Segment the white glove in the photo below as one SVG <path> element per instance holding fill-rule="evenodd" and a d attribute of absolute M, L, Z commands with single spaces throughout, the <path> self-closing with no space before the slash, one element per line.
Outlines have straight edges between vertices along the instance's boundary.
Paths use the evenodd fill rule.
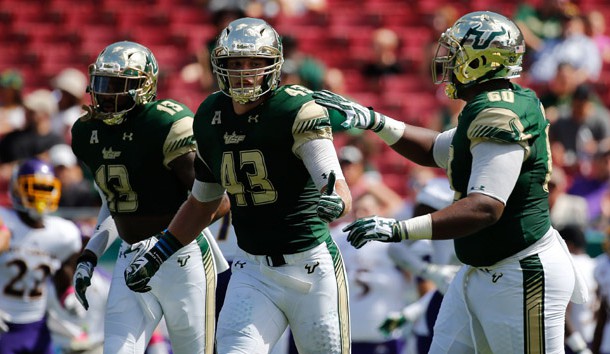
<path fill-rule="evenodd" d="M 161 233 L 131 245 L 131 251 L 135 253 L 130 263 L 125 270 L 124 273 L 126 284 L 132 291 L 139 292 L 149 292 L 151 288 L 148 283 L 152 277 L 160 267 L 163 262 L 168 258 L 164 253 L 159 251 L 155 246 L 161 236 Z"/>
<path fill-rule="evenodd" d="M 7 321 L 8 322 L 12 321 L 11 320 L 11 316 L 7 313 L 1 310 L 0 311 L 0 334 L 8 332 L 9 329 Z"/>
<path fill-rule="evenodd" d="M 372 110 L 357 103 L 349 100 L 337 94 L 327 90 L 313 92 L 313 97 L 316 103 L 321 105 L 341 111 L 346 116 L 346 120 L 342 123 L 342 127 L 349 128 L 369 129 L 378 132 L 382 129 L 385 123 L 385 116 L 381 114 L 377 114 Z"/>
<path fill-rule="evenodd" d="M 339 218 L 345 209 L 345 205 L 342 199 L 334 190 L 335 188 L 336 176 L 334 170 L 329 173 L 328 179 L 327 188 L 320 198 L 317 209 L 317 213 L 320 218 L 321 219 L 326 222 L 329 223 Z"/>
<path fill-rule="evenodd" d="M 73 277 L 73 285 L 75 290 L 75 294 L 77 299 L 86 310 L 90 307 L 86 298 L 86 292 L 87 288 L 91 285 L 91 279 L 95 265 L 94 263 L 88 260 L 82 260 L 77 263 L 76 270 Z"/>
<path fill-rule="evenodd" d="M 343 228 L 342 230 L 349 233 L 346 240 L 353 246 L 358 249 L 368 242 L 374 240 L 382 242 L 400 242 L 402 239 L 398 228 L 394 227 L 397 223 L 395 219 L 372 216 L 358 219 Z"/>

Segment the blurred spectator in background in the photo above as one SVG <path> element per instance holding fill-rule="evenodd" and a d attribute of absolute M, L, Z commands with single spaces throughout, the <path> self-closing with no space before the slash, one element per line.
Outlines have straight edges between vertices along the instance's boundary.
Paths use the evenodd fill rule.
<path fill-rule="evenodd" d="M 363 65 L 362 74 L 371 86 L 374 93 L 380 87 L 382 79 L 386 76 L 397 75 L 401 74 L 405 71 L 399 59 L 400 40 L 396 32 L 388 28 L 379 28 L 374 31 L 372 35 L 371 41 L 372 57 Z"/>
<path fill-rule="evenodd" d="M 602 66 L 601 55 L 597 46 L 593 39 L 586 34 L 585 29 L 585 20 L 583 16 L 579 15 L 576 15 L 564 18 L 562 36 L 551 40 L 544 41 L 542 45 L 535 55 L 530 69 L 528 78 L 534 83 L 547 82 L 553 79 L 556 75 L 557 69 L 561 63 L 568 63 L 577 69 L 576 76 L 579 83 L 590 82 L 596 82 L 599 78 Z"/>
<path fill-rule="evenodd" d="M 66 142 L 70 144 L 71 138 L 71 128 L 73 124 L 83 113 L 82 106 L 84 102 L 85 93 L 87 85 L 87 77 L 81 71 L 74 68 L 66 68 L 51 80 L 51 84 L 54 89 L 54 94 L 58 101 L 58 111 L 52 116 L 52 128 L 55 133 L 63 137 Z"/>
<path fill-rule="evenodd" d="M 572 64 L 565 62 L 558 64 L 555 76 L 547 83 L 537 90 L 540 94 L 540 98 L 541 102 L 545 108 L 546 118 L 553 124 L 558 118 L 559 113 L 558 110 L 560 106 L 571 103 L 572 97 L 576 89 L 579 85 L 579 80 L 577 76 L 576 68 Z"/>
<path fill-rule="evenodd" d="M 210 60 L 211 51 L 215 44 L 216 40 L 216 35 L 220 33 L 229 23 L 236 19 L 246 16 L 245 9 L 247 1 L 232 1 L 222 0 L 220 1 L 210 1 L 208 4 L 208 9 L 212 14 L 212 23 L 217 30 L 215 35 L 206 42 L 196 54 L 197 61 L 198 65 L 191 64 L 186 67 L 191 69 L 195 68 L 199 70 L 188 71 L 193 75 L 198 77 L 203 90 L 210 93 L 219 89 L 218 88 L 213 72 Z"/>
<path fill-rule="evenodd" d="M 551 178 L 548 184 L 549 188 L 549 203 L 551 220 L 552 226 L 558 230 L 568 225 L 576 225 L 584 229 L 589 225 L 587 200 L 580 196 L 567 194 L 568 187 L 570 182 L 565 172 L 562 167 L 555 165 L 553 168 Z"/>
<path fill-rule="evenodd" d="M 577 87 L 572 97 L 571 104 L 560 107 L 558 114 L 558 119 L 551 124 L 549 134 L 551 142 L 560 142 L 564 150 L 564 155 L 562 164 L 567 167 L 573 166 L 578 163 L 585 163 L 597 152 L 599 142 L 606 138 L 610 137 L 610 112 L 603 105 L 599 104 L 599 100 L 592 85 L 584 84 Z"/>
<path fill-rule="evenodd" d="M 0 179 L 9 180 L 13 164 L 19 160 L 42 155 L 48 151 L 54 145 L 63 143 L 63 138 L 51 131 L 51 116 L 57 112 L 57 103 L 50 90 L 42 89 L 38 89 L 27 95 L 24 100 L 25 114 L 25 124 L 22 129 L 13 131 L 0 140 Z"/>
<path fill-rule="evenodd" d="M 438 36 L 452 26 L 459 17 L 459 12 L 452 4 L 444 4 L 434 11 L 431 21 L 428 25 L 431 28 L 433 36 L 424 46 L 424 56 L 420 62 L 420 66 L 419 71 L 425 81 L 422 81 L 422 84 L 429 84 L 430 72 L 430 64 L 436 53 L 438 43 L 437 38 Z"/>
<path fill-rule="evenodd" d="M 303 16 L 309 13 L 315 13 L 313 14 L 323 15 L 327 9 L 327 0 L 279 0 L 281 7 L 282 15 L 289 17 L 299 16 Z"/>
<path fill-rule="evenodd" d="M 568 193 L 584 197 L 587 201 L 589 214 L 588 218 L 589 222 L 598 223 L 601 216 L 601 206 L 605 196 L 610 192 L 610 147 L 606 144 L 600 144 L 597 151 L 593 156 L 587 165 L 586 169 L 581 167 L 581 174 L 577 175 L 568 191 Z"/>
<path fill-rule="evenodd" d="M 339 149 L 338 154 L 339 161 L 346 181 L 350 189 L 352 197 L 355 200 L 366 194 L 370 194 L 376 197 L 379 203 L 378 211 L 378 215 L 390 217 L 398 213 L 403 206 L 403 200 L 400 195 L 384 184 L 378 172 L 374 170 L 367 171 L 368 162 L 364 158 L 362 151 L 358 147 L 351 145 L 346 145 Z"/>
<path fill-rule="evenodd" d="M 23 79 L 21 75 L 18 71 L 9 69 L 0 74 L 0 138 L 12 131 L 22 128 L 25 123 L 25 110 L 23 107 L 22 88 L 23 90 Z"/>
<path fill-rule="evenodd" d="M 610 227 L 604 230 L 604 238 L 602 244 L 603 253 L 596 257 L 595 261 L 594 276 L 598 289 L 599 309 L 596 313 L 596 325 L 593 339 L 591 349 L 594 353 L 606 354 L 610 353 L 610 264 Z"/>
<path fill-rule="evenodd" d="M 545 41 L 558 39 L 562 36 L 563 20 L 567 14 L 573 14 L 577 12 L 578 8 L 567 0 L 543 0 L 536 5 L 528 1 L 520 1 L 513 18 L 523 35 L 527 46 L 525 63 L 527 67 L 529 60 L 526 60 L 541 49 Z"/>
<path fill-rule="evenodd" d="M 576 266 L 580 271 L 587 285 L 589 294 L 589 299 L 587 303 L 581 304 L 570 302 L 567 307 L 566 314 L 566 332 L 565 336 L 566 350 L 566 354 L 592 354 L 588 348 L 593 339 L 595 327 L 595 312 L 597 311 L 599 304 L 597 297 L 597 285 L 594 275 L 595 262 L 593 258 L 587 254 L 586 246 L 587 246 L 584 230 L 580 225 L 566 225 L 558 230 L 565 242 Z"/>
<path fill-rule="evenodd" d="M 84 177 L 84 173 L 79 163 L 70 146 L 66 144 L 59 144 L 52 147 L 49 151 L 50 162 L 54 167 L 56 175 L 60 181 L 62 193 L 59 203 L 59 207 L 99 207 L 101 203 L 99 194 L 95 189 L 92 182 Z"/>
<path fill-rule="evenodd" d="M 587 29 L 587 33 L 593 40 L 596 44 L 599 50 L 603 63 L 610 63 L 610 35 L 606 31 L 606 23 L 605 18 L 602 12 L 594 10 L 587 13 L 586 17 Z"/>
<path fill-rule="evenodd" d="M 322 62 L 315 58 L 303 52 L 299 48 L 298 39 L 291 35 L 283 35 L 282 42 L 284 54 L 284 63 L 282 67 L 282 84 L 286 85 L 291 84 L 298 84 L 306 87 L 312 90 L 321 90 L 323 87 L 326 68 Z"/>

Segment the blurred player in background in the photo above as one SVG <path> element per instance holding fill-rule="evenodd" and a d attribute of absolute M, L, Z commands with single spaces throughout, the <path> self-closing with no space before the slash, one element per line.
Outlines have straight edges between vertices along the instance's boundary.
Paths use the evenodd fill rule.
<path fill-rule="evenodd" d="M 466 104 L 459 117 L 457 127 L 441 133 L 395 120 L 329 92 L 318 92 L 316 102 L 340 109 L 347 117 L 346 125 L 372 130 L 394 150 L 420 165 L 445 168 L 455 193 L 455 203 L 438 211 L 401 221 L 375 216 L 357 220 L 346 227 L 349 242 L 358 249 L 370 241 L 392 242 L 423 239 L 453 239 L 457 256 L 465 264 L 456 275 L 445 294 L 435 326 L 430 353 L 470 354 L 476 352 L 500 354 L 532 352 L 563 353 L 565 313 L 569 300 L 579 303 L 587 301 L 586 284 L 573 263 L 564 241 L 551 225 L 549 214 L 548 189 L 552 163 L 547 132 L 549 123 L 536 93 L 509 81 L 520 76 L 525 43 L 517 26 L 507 17 L 488 11 L 467 13 L 441 35 L 433 63 L 433 77 L 435 84 L 447 83 L 446 92 L 450 98 L 464 100 Z"/>
<path fill-rule="evenodd" d="M 362 250 L 357 250 L 349 245 L 346 239 L 346 233 L 341 230 L 349 222 L 343 222 L 332 228 L 331 233 L 341 252 L 345 261 L 349 287 L 350 318 L 352 325 L 352 354 L 366 354 L 373 353 L 400 354 L 404 345 L 404 340 L 399 333 L 394 333 L 389 336 L 385 336 L 376 329 L 385 318 L 388 313 L 398 311 L 415 299 L 415 282 L 410 281 L 400 270 L 388 255 L 390 244 L 380 243 L 375 243 L 373 247 Z M 365 193 L 355 200 L 353 206 L 353 216 L 357 218 L 373 215 L 379 215 L 384 205 L 376 195 L 371 193 Z"/>
<path fill-rule="evenodd" d="M 61 186 L 50 165 L 38 159 L 29 159 L 21 162 L 16 166 L 10 181 L 10 196 L 13 208 L 0 208 L 0 219 L 10 231 L 10 248 L 0 254 L 0 286 L 3 290 L 0 296 L 0 310 L 10 316 L 9 320 L 0 325 L 0 331 L 6 331 L 0 335 L 0 354 L 52 354 L 53 350 L 50 332 L 46 322 L 46 311 L 51 282 L 51 277 L 55 277 L 56 284 L 66 286 L 70 281 L 58 279 L 64 270 L 67 274 L 73 270 L 63 269 L 71 266 L 70 260 L 77 256 L 81 248 L 80 231 L 73 222 L 56 216 L 46 215 L 57 209 L 61 191 Z"/>
<path fill-rule="evenodd" d="M 213 353 L 215 290 L 217 262 L 225 262 L 221 255 L 215 260 L 209 241 L 215 241 L 208 231 L 197 230 L 198 238 L 173 255 L 149 285 L 151 291 L 146 294 L 133 293 L 125 284 L 123 273 L 129 263 L 156 243 L 158 239 L 149 237 L 164 230 L 175 213 L 187 197 L 194 180 L 195 147 L 192 128 L 193 114 L 185 105 L 170 99 L 156 100 L 158 65 L 152 51 L 137 43 L 125 41 L 111 44 L 103 50 L 90 68 L 90 91 L 92 103 L 87 114 L 79 119 L 72 128 L 72 147 L 75 153 L 89 168 L 104 198 L 96 230 L 79 260 L 74 280 L 76 294 L 84 307 L 88 308 L 86 292 L 98 259 L 118 235 L 122 240 L 108 297 L 105 320 L 104 353 L 143 353 L 163 315 L 175 354 Z M 222 217 L 228 210 L 228 198 L 211 212 Z"/>
<path fill-rule="evenodd" d="M 262 19 L 243 18 L 231 22 L 220 34 L 211 58 L 221 91 L 213 94 L 204 101 L 197 112 L 193 127 L 200 159 L 196 160 L 196 167 L 200 172 L 191 195 L 170 224 L 161 240 L 173 246 L 169 254 L 192 240 L 200 228 L 207 225 L 217 204 L 226 193 L 231 198 L 231 213 L 239 247 L 233 260 L 231 280 L 218 323 L 217 340 L 219 353 L 268 353 L 290 324 L 298 350 L 302 353 L 350 353 L 350 337 L 348 295 L 343 260 L 330 234 L 328 223 L 351 211 L 351 197 L 343 176 L 333 144 L 329 111 L 313 102 L 310 89 L 295 85 L 278 86 L 283 59 L 281 40 L 276 31 Z M 134 262 L 125 274 L 128 285 L 136 291 L 147 291 L 148 281 L 165 258 L 158 255 L 165 250 L 157 246 Z"/>

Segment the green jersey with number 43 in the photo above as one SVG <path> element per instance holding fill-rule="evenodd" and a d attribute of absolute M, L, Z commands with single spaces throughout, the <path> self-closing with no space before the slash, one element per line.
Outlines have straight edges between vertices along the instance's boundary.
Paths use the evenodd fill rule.
<path fill-rule="evenodd" d="M 462 198 L 467 195 L 472 163 L 471 148 L 479 142 L 487 141 L 501 143 L 518 143 L 525 149 L 525 156 L 517 182 L 508 200 L 501 218 L 497 223 L 474 234 L 455 240 L 455 252 L 462 262 L 475 266 L 486 266 L 491 265 L 526 248 L 542 237 L 550 228 L 548 197 L 548 184 L 552 165 L 550 149 L 547 133 L 549 124 L 539 100 L 531 90 L 513 84 L 512 89 L 481 93 L 466 105 L 458 119 L 458 123 L 451 147 L 448 175 L 457 198 Z M 471 188 L 484 192 L 486 186 L 475 186 Z"/>
<path fill-rule="evenodd" d="M 327 224 L 317 217 L 316 208 L 320 194 L 303 162 L 295 153 L 299 146 L 312 139 L 332 139 L 331 125 L 328 110 L 313 101 L 310 90 L 297 85 L 279 87 L 268 100 L 245 114 L 239 115 L 234 113 L 231 99 L 220 92 L 210 95 L 202 104 L 196 113 L 193 128 L 199 154 L 212 173 L 206 182 L 220 183 L 227 191 L 230 197 L 233 222 L 239 247 L 252 254 L 290 254 L 310 249 L 330 238 Z M 336 112 L 334 119 L 344 120 L 340 113 Z"/>
<path fill-rule="evenodd" d="M 79 120 L 72 126 L 72 146 L 77 157 L 87 165 L 94 177 L 95 181 L 105 195 L 111 214 L 152 215 L 159 215 L 176 212 L 188 195 L 188 189 L 183 186 L 167 166 L 174 158 L 196 149 L 192 132 L 193 112 L 184 105 L 172 100 L 159 100 L 141 106 L 137 106 L 125 116 L 125 121 L 117 125 L 108 125 L 99 120 L 92 119 L 85 121 Z"/>

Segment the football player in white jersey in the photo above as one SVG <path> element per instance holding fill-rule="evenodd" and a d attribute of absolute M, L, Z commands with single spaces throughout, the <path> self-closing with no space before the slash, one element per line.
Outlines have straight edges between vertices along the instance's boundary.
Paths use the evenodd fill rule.
<path fill-rule="evenodd" d="M 10 193 L 13 209 L 0 208 L 0 218 L 10 230 L 10 247 L 0 255 L 0 309 L 10 316 L 6 333 L 0 334 L 0 353 L 7 354 L 18 353 L 53 354 L 51 338 L 46 322 L 47 299 L 51 284 L 50 280 L 82 247 L 80 232 L 74 223 L 65 219 L 47 214 L 56 210 L 60 196 L 60 183 L 49 164 L 37 159 L 29 159 L 17 165 L 10 180 Z"/>
<path fill-rule="evenodd" d="M 415 283 L 409 280 L 388 256 L 389 243 L 373 243 L 365 250 L 359 250 L 351 247 L 346 239 L 347 233 L 340 230 L 348 223 L 341 223 L 331 229 L 331 233 L 341 252 L 345 261 L 349 290 L 350 315 L 352 326 L 352 354 L 380 353 L 395 354 L 401 353 L 405 340 L 397 333 L 385 337 L 377 328 L 389 312 L 399 311 L 410 302 L 416 299 Z M 353 213 L 356 218 L 378 214 L 381 209 L 380 201 L 372 194 L 364 194 L 354 201 Z"/>

